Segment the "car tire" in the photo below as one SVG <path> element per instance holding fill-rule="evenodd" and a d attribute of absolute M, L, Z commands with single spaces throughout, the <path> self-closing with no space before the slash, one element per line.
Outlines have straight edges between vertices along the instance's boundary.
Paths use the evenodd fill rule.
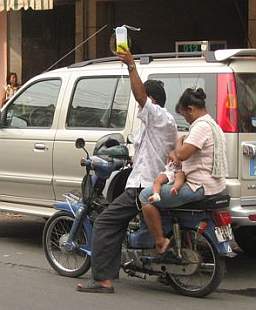
<path fill-rule="evenodd" d="M 239 246 L 244 252 L 245 254 L 249 256 L 256 257 L 256 228 L 254 227 L 242 227 L 234 231 L 235 239 Z"/>

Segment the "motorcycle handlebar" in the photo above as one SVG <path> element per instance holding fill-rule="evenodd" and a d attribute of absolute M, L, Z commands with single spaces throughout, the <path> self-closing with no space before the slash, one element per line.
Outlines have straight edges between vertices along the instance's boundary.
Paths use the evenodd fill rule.
<path fill-rule="evenodd" d="M 93 170 L 98 167 L 101 166 L 101 167 L 106 166 L 111 166 L 112 171 L 118 170 L 122 168 L 124 166 L 125 162 L 123 159 L 112 158 L 109 160 L 104 159 L 97 156 L 92 156 L 91 158 L 87 159 L 83 157 L 82 157 L 80 161 L 80 165 L 83 166 L 87 167 Z"/>

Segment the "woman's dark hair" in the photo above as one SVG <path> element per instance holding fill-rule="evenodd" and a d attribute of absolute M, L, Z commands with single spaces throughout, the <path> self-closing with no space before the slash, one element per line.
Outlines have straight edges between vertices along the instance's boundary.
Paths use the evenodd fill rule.
<path fill-rule="evenodd" d="M 201 88 L 196 89 L 188 88 L 183 92 L 175 108 L 176 113 L 180 113 L 180 110 L 183 109 L 187 109 L 189 105 L 190 106 L 194 106 L 200 109 L 201 109 L 205 108 L 205 103 L 206 95 L 203 89 Z"/>
<path fill-rule="evenodd" d="M 11 76 L 15 76 L 16 78 L 16 83 L 18 81 L 17 74 L 14 72 L 9 72 L 11 73 L 7 74 L 6 83 L 9 84 L 10 82 L 10 80 Z"/>
<path fill-rule="evenodd" d="M 158 80 L 146 80 L 148 81 L 144 82 L 145 90 L 148 97 L 150 96 L 157 101 L 155 103 L 162 107 L 166 106 L 165 105 L 166 99 L 166 94 L 164 88 L 164 84 L 162 81 Z"/>

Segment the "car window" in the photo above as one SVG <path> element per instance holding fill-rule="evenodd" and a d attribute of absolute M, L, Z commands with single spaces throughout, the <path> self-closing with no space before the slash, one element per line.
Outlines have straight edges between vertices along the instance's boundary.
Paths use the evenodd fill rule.
<path fill-rule="evenodd" d="M 59 92 L 61 85 L 61 80 L 44 80 L 33 84 L 27 88 L 17 97 L 13 100 L 11 104 L 7 107 L 6 114 L 6 119 L 5 123 L 6 127 L 11 128 L 35 128 L 33 127 L 47 128 L 51 127 L 57 102 Z"/>
<path fill-rule="evenodd" d="M 167 99 L 165 108 L 174 116 L 180 131 L 188 131 L 189 125 L 182 116 L 175 112 L 175 107 L 181 95 L 186 88 L 203 88 L 207 96 L 206 101 L 206 106 L 209 113 L 215 120 L 216 118 L 216 73 L 192 73 L 186 74 L 183 73 L 179 74 L 151 74 L 148 79 L 155 79 L 163 81 Z"/>
<path fill-rule="evenodd" d="M 239 118 L 239 131 L 248 133 L 251 132 L 256 132 L 256 73 L 236 73 L 237 91 L 238 100 Z"/>
<path fill-rule="evenodd" d="M 67 121 L 67 127 L 73 128 L 80 127 L 86 127 L 93 128 L 97 127 L 108 128 L 123 128 L 125 125 L 128 107 L 131 88 L 130 87 L 130 81 L 128 77 L 95 77 L 93 78 L 83 78 L 78 81 L 75 88 L 72 101 L 69 110 Z"/>

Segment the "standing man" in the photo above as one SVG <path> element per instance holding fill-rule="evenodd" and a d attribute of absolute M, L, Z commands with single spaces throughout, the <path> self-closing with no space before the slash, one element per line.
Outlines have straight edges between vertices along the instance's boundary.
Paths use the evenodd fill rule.
<path fill-rule="evenodd" d="M 92 247 L 92 280 L 85 286 L 78 284 L 77 291 L 96 293 L 114 293 L 113 280 L 118 277 L 120 267 L 122 242 L 124 238 L 130 220 L 135 217 L 138 212 L 137 199 L 140 189 L 151 186 L 155 178 L 164 168 L 170 151 L 174 149 L 177 135 L 177 129 L 175 121 L 173 117 L 164 107 L 166 99 L 166 95 L 161 81 L 153 80 L 148 80 L 143 84 L 138 74 L 134 60 L 129 50 L 123 50 L 123 52 L 118 54 L 120 60 L 126 64 L 129 72 L 131 88 L 135 98 L 139 105 L 137 117 L 141 120 L 141 126 L 134 143 L 135 153 L 133 159 L 133 169 L 127 181 L 126 188 L 124 192 L 109 205 L 97 218 L 94 224 L 93 230 Z"/>

